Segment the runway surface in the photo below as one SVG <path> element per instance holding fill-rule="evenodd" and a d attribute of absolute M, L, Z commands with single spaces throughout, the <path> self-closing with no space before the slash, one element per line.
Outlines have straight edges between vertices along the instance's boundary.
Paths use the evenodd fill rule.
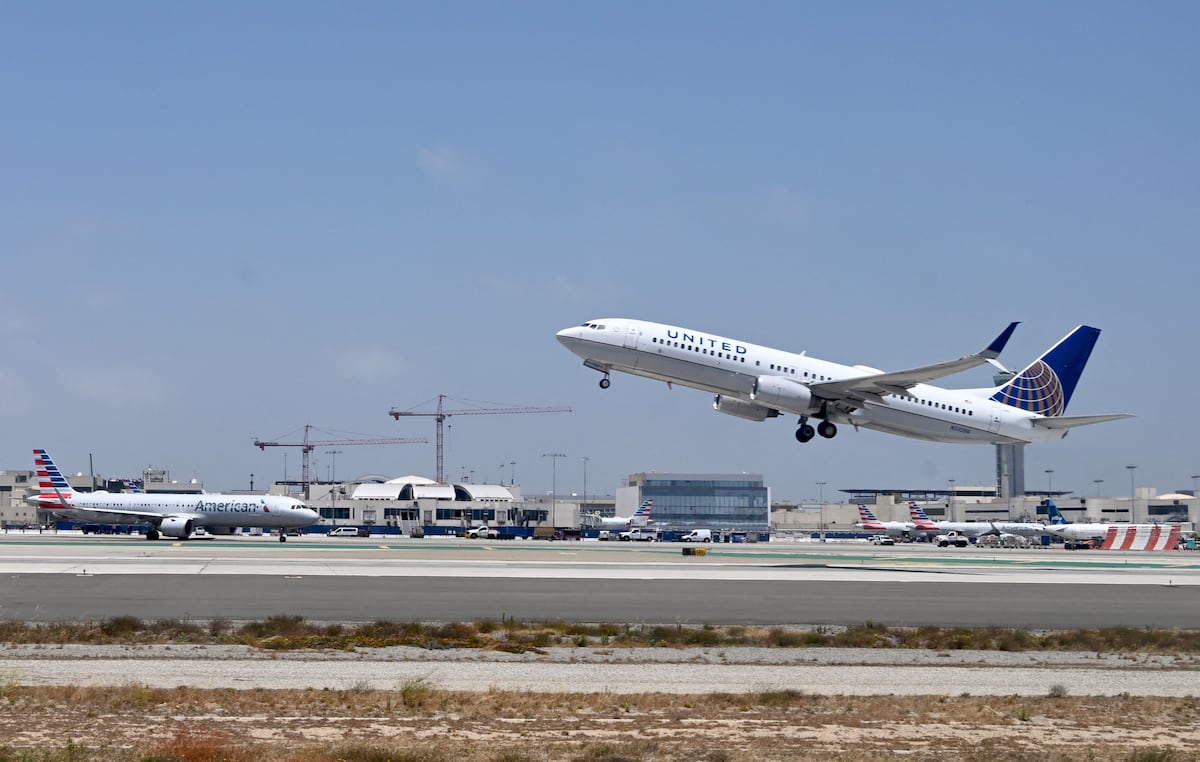
<path fill-rule="evenodd" d="M 988 549 L 939 549 L 923 545 L 879 547 L 862 544 L 781 543 L 710 546 L 708 556 L 682 556 L 681 545 L 519 541 L 495 542 L 447 539 L 392 540 L 306 536 L 281 544 L 271 538 L 245 537 L 177 542 L 123 537 L 0 534 L 0 619 L 31 621 L 82 621 L 129 615 L 145 619 L 259 619 L 279 613 L 320 621 L 454 621 L 509 617 L 526 620 L 716 624 L 831 625 L 870 622 L 891 625 L 994 626 L 1046 629 L 1122 626 L 1200 628 L 1200 554 Z"/>
<path fill-rule="evenodd" d="M 790 625 L 858 624 L 1027 627 L 1044 630 L 1116 626 L 1200 628 L 1200 554 L 1033 551 L 788 543 L 709 547 L 707 556 L 683 556 L 679 544 L 494 542 L 453 539 L 391 540 L 308 536 L 281 544 L 272 538 L 245 537 L 179 542 L 132 538 L 0 534 L 0 619 L 37 622 L 101 620 L 128 614 L 142 619 L 257 620 L 279 613 L 317 621 L 462 621 L 510 618 L 527 621 Z M 25 685 L 147 685 L 231 688 L 396 688 L 415 680 L 449 690 L 503 689 L 566 692 L 750 692 L 766 690 L 897 695 L 1044 695 L 1053 685 L 1074 695 L 1193 695 L 1196 672 L 1190 657 L 1147 662 L 1145 655 L 932 652 L 879 649 L 716 649 L 708 650 L 575 648 L 519 655 L 420 649 L 269 654 L 218 647 L 0 646 L 0 678 Z"/>

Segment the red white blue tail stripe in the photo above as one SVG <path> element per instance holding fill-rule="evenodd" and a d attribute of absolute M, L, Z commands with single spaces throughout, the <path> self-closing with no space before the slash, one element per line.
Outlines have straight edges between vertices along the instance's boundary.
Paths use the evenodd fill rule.
<path fill-rule="evenodd" d="M 60 498 L 65 499 L 72 497 L 72 490 L 66 479 L 45 450 L 35 448 L 33 451 L 39 489 L 39 500 L 59 505 Z"/>
<path fill-rule="evenodd" d="M 909 505 L 910 509 L 910 515 L 915 524 L 915 528 L 919 530 L 936 530 L 937 526 L 928 516 L 921 506 L 914 502 L 910 501 Z"/>
<path fill-rule="evenodd" d="M 871 510 L 864 504 L 859 504 L 858 508 L 860 515 L 860 526 L 862 529 L 875 530 L 885 530 L 884 526 L 877 518 Z"/>
<path fill-rule="evenodd" d="M 650 519 L 653 503 L 653 499 L 646 499 L 634 513 L 634 519 L 648 520 Z"/>

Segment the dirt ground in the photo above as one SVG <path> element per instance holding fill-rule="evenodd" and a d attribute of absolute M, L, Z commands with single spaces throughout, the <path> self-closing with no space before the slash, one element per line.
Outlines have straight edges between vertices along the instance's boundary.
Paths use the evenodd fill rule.
<path fill-rule="evenodd" d="M 1185 760 L 1200 758 L 1200 699 L 1124 697 L 819 696 L 787 691 L 699 696 L 656 694 L 626 695 L 439 691 L 417 681 L 395 690 L 276 690 L 26 687 L 11 685 L 0 690 L 0 760 L 259 760 L 508 760 L 737 760 L 858 760 L 954 758 L 980 760 Z"/>

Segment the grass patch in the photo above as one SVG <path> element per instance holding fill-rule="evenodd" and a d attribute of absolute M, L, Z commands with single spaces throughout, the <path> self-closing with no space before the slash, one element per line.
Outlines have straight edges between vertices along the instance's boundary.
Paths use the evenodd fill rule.
<path fill-rule="evenodd" d="M 241 645 L 268 650 L 339 649 L 403 646 L 431 649 L 464 648 L 520 653 L 554 647 L 709 647 L 759 647 L 782 648 L 831 647 L 1014 651 L 1076 651 L 1171 654 L 1200 652 L 1200 631 L 1174 629 L 1164 630 L 1124 627 L 1090 630 L 1040 632 L 1011 628 L 889 627 L 870 622 L 844 627 L 802 628 L 698 625 L 598 624 L 482 620 L 478 622 L 427 623 L 378 621 L 364 624 L 321 624 L 308 622 L 298 616 L 274 616 L 261 621 L 235 624 L 223 619 L 205 623 L 174 620 L 143 621 L 133 617 L 119 617 L 98 622 L 35 624 L 0 622 L 0 642 L 11 644 L 86 644 L 109 645 L 172 644 Z"/>

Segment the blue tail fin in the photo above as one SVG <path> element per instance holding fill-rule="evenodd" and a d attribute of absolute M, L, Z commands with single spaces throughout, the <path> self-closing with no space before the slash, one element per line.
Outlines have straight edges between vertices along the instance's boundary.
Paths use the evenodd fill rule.
<path fill-rule="evenodd" d="M 1050 524 L 1060 525 L 1069 523 L 1059 510 L 1053 500 L 1047 500 L 1046 505 L 1047 517 Z"/>
<path fill-rule="evenodd" d="M 1100 333 L 1099 329 L 1088 326 L 1079 326 L 1021 372 L 994 392 L 991 399 L 1013 407 L 1046 416 L 1059 416 L 1064 413 L 1083 370 Z"/>

